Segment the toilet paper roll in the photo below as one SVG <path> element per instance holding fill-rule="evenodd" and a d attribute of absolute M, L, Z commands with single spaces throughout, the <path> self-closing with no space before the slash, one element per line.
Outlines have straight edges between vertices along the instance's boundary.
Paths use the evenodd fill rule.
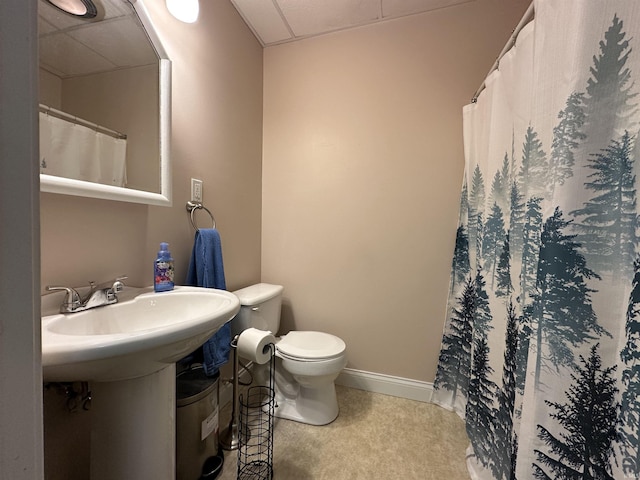
<path fill-rule="evenodd" d="M 259 364 L 265 364 L 271 359 L 271 350 L 268 344 L 275 344 L 275 339 L 272 333 L 254 328 L 248 328 L 241 333 L 237 342 L 237 352 L 240 357 L 250 360 Z"/>

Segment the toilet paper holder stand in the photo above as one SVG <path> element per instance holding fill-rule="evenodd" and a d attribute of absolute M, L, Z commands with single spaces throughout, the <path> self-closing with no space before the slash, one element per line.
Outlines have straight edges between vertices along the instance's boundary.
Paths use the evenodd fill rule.
<path fill-rule="evenodd" d="M 274 420 L 276 406 L 275 393 L 275 352 L 276 348 L 274 343 L 269 343 L 263 347 L 263 354 L 269 353 L 270 372 L 268 385 L 260 385 L 249 387 L 246 393 L 239 396 L 239 443 L 237 463 L 237 478 L 245 480 L 273 480 L 273 454 Z"/>
<path fill-rule="evenodd" d="M 239 418 L 240 408 L 239 385 L 239 369 L 238 340 L 240 335 L 236 335 L 232 340 L 230 344 L 233 355 L 233 371 L 232 394 L 232 407 L 231 418 L 227 427 L 220 433 L 220 446 L 225 450 L 230 451 L 237 450 L 240 445 Z M 275 345 L 269 343 L 271 354 L 270 363 L 269 388 L 274 392 L 275 360 Z M 250 435 L 250 431 L 244 431 L 245 436 Z M 245 437 L 245 442 L 249 439 Z M 272 402 L 275 403 L 275 398 Z"/>

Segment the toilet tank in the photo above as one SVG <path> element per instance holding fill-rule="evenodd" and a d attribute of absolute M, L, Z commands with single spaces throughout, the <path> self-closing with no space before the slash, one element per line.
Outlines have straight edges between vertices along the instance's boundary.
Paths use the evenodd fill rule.
<path fill-rule="evenodd" d="M 231 322 L 232 335 L 237 335 L 246 329 L 251 327 L 266 331 L 270 331 L 275 335 L 279 329 L 282 299 L 283 286 L 264 283 L 258 283 L 233 292 L 239 299 L 241 307 L 239 312 Z"/>

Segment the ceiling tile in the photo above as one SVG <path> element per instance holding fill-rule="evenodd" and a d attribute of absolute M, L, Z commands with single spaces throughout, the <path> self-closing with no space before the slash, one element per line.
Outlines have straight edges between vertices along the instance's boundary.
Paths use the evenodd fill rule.
<path fill-rule="evenodd" d="M 475 1 L 477 0 L 231 0 L 234 5 L 261 43 L 266 46 L 345 29 L 369 24 L 385 20 L 429 11 Z"/>
<path fill-rule="evenodd" d="M 295 36 L 300 37 L 309 36 L 356 26 L 362 24 L 370 23 L 379 19 L 381 14 L 380 7 L 380 0 L 276 0 Z"/>
<path fill-rule="evenodd" d="M 122 0 L 93 0 L 99 14 L 93 19 L 86 19 L 67 14 L 54 7 L 45 0 L 38 1 L 38 9 L 40 14 L 45 15 L 50 22 L 59 29 L 66 29 L 72 27 L 79 26 L 108 19 L 130 14 L 132 13 L 131 8 L 127 3 Z"/>
<path fill-rule="evenodd" d="M 103 19 L 113 18 L 124 15 L 130 15 L 132 12 L 132 8 L 126 1 L 122 0 L 94 0 L 97 5 L 101 3 L 104 14 Z M 100 6 L 98 6 L 99 10 L 100 14 Z"/>
<path fill-rule="evenodd" d="M 50 23 L 45 20 L 42 16 L 38 16 L 38 31 L 39 35 L 41 35 L 51 33 L 57 31 L 57 28 Z"/>
<path fill-rule="evenodd" d="M 157 62 L 157 57 L 130 4 L 123 0 L 94 0 L 98 9 L 98 15 L 95 20 L 79 19 L 63 13 L 43 0 L 38 3 L 39 14 L 40 62 L 42 67 L 61 78 L 102 72 L 116 68 L 145 65 Z"/>
<path fill-rule="evenodd" d="M 384 18 L 397 17 L 414 14 L 446 7 L 458 4 L 467 3 L 476 0 L 381 0 L 382 4 L 382 10 Z"/>
<path fill-rule="evenodd" d="M 86 19 L 78 18 L 65 13 L 54 7 L 44 0 L 40 0 L 38 4 L 38 10 L 40 15 L 46 15 L 47 20 L 58 29 L 64 29 L 88 23 Z"/>
<path fill-rule="evenodd" d="M 152 64 L 157 63 L 157 57 L 142 29 L 132 17 L 121 17 L 94 24 L 90 28 L 78 29 L 68 32 L 71 37 L 86 45 L 90 45 L 92 49 L 118 67 L 126 67 Z"/>
<path fill-rule="evenodd" d="M 80 75 L 113 68 L 113 65 L 101 56 L 73 39 L 64 33 L 42 36 L 39 43 L 40 57 L 40 63 L 46 65 L 56 65 L 59 71 L 66 76 Z"/>
<path fill-rule="evenodd" d="M 231 0 L 235 7 L 241 14 L 246 22 L 252 29 L 263 45 L 284 41 L 293 38 L 286 24 L 283 20 L 276 6 L 274 5 L 273 0 Z"/>

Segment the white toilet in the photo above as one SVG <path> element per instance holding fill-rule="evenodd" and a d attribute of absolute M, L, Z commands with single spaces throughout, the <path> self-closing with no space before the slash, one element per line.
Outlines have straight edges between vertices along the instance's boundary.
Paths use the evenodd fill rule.
<path fill-rule="evenodd" d="M 343 340 L 331 334 L 312 331 L 292 331 L 281 337 L 277 338 L 275 379 L 276 403 L 275 416 L 313 425 L 325 425 L 335 420 L 339 412 L 334 381 L 347 363 L 346 346 Z M 239 314 L 231 321 L 232 335 L 240 334 L 244 330 L 251 327 L 271 332 L 275 335 L 279 330 L 283 286 L 261 283 L 232 292 L 240 299 L 241 308 Z M 256 377 L 261 377 L 258 371 Z"/>

